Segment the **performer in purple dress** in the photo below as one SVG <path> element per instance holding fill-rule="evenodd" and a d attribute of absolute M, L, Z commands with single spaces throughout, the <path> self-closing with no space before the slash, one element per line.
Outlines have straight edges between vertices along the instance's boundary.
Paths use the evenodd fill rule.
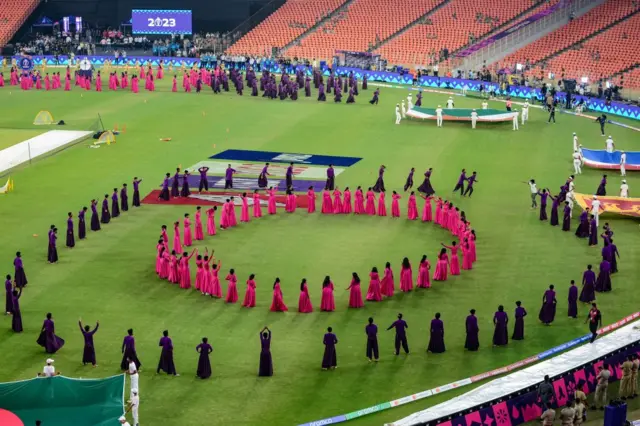
<path fill-rule="evenodd" d="M 612 238 L 610 238 L 609 241 L 609 248 L 610 258 L 609 260 L 611 264 L 611 274 L 617 273 L 618 272 L 617 261 L 618 256 L 619 258 L 619 253 L 617 249 L 617 247 L 614 243 Z"/>
<path fill-rule="evenodd" d="M 368 324 L 365 328 L 365 333 L 367 336 L 366 356 L 370 362 L 373 361 L 378 362 L 379 358 L 379 350 L 377 336 L 378 329 L 374 322 L 373 318 L 370 317 L 368 320 Z"/>
<path fill-rule="evenodd" d="M 368 77 L 366 73 L 367 72 L 363 73 L 363 79 L 362 86 L 362 90 L 366 90 L 368 89 L 368 85 L 367 83 Z"/>
<path fill-rule="evenodd" d="M 120 216 L 120 211 L 118 199 L 118 189 L 114 187 L 113 192 L 111 198 L 112 202 L 111 203 L 111 218 L 115 218 Z"/>
<path fill-rule="evenodd" d="M 372 105 L 377 105 L 379 102 L 379 98 L 380 90 L 378 89 L 377 88 L 374 92 L 372 99 L 368 102 Z M 363 90 L 367 90 L 366 89 L 364 86 L 365 83 L 363 83 Z"/>
<path fill-rule="evenodd" d="M 610 262 L 605 259 L 604 258 L 600 264 L 600 268 L 596 282 L 595 287 L 595 291 L 600 292 L 608 292 L 612 290 L 612 287 L 610 271 L 611 269 Z"/>
<path fill-rule="evenodd" d="M 323 358 L 321 366 L 323 370 L 332 369 L 337 368 L 337 358 L 336 345 L 338 342 L 336 335 L 332 331 L 332 327 L 328 327 L 327 331 L 323 338 L 323 343 L 325 347 Z"/>
<path fill-rule="evenodd" d="M 14 289 L 12 293 L 12 305 L 13 309 L 12 316 L 12 330 L 15 332 L 22 332 L 23 330 L 21 314 L 19 300 L 21 296 L 22 292 L 22 288 Z"/>
<path fill-rule="evenodd" d="M 464 195 L 464 182 L 467 180 L 466 175 L 466 170 L 462 169 L 461 173 L 457 182 L 453 190 L 453 192 L 455 192 L 459 190 L 461 195 Z"/>
<path fill-rule="evenodd" d="M 422 97 L 423 99 L 422 90 L 419 90 L 418 95 L 417 93 L 415 105 L 417 107 L 421 107 L 422 103 Z"/>
<path fill-rule="evenodd" d="M 272 356 L 270 351 L 271 339 L 271 332 L 269 328 L 265 326 L 259 333 L 261 345 L 261 350 L 259 364 L 259 368 L 258 377 L 268 377 L 273 376 L 273 371 Z"/>
<path fill-rule="evenodd" d="M 576 230 L 575 235 L 579 238 L 587 238 L 589 235 L 589 225 L 588 214 L 589 210 L 588 207 L 585 211 L 581 212 L 580 217 L 579 216 L 580 223 Z"/>
<path fill-rule="evenodd" d="M 445 352 L 444 333 L 444 323 L 440 318 L 441 314 L 436 312 L 435 317 L 431 322 L 430 331 L 430 338 L 428 346 L 427 351 L 433 353 L 441 353 Z"/>
<path fill-rule="evenodd" d="M 122 187 L 120 190 L 120 201 L 121 211 L 128 211 L 129 207 L 127 189 L 127 184 L 123 183 Z"/>
<path fill-rule="evenodd" d="M 592 270 L 592 266 L 593 265 L 589 264 L 586 271 L 583 274 L 582 285 L 582 289 L 579 298 L 580 301 L 584 303 L 590 303 L 596 300 L 595 293 L 596 275 Z"/>
<path fill-rule="evenodd" d="M 559 224 L 558 213 L 558 208 L 561 201 L 560 196 L 560 195 L 554 197 L 554 196 L 550 194 L 549 196 L 551 197 L 552 201 L 551 213 L 550 220 L 550 225 L 552 226 L 556 226 Z"/>
<path fill-rule="evenodd" d="M 85 218 L 87 210 L 88 210 L 87 207 L 83 207 L 83 208 L 78 214 L 78 235 L 79 239 L 85 239 L 86 237 L 86 225 Z"/>
<path fill-rule="evenodd" d="M 107 224 L 110 222 L 111 216 L 109 211 L 108 194 L 105 194 L 104 198 L 102 202 L 101 220 L 100 220 L 102 224 Z"/>
<path fill-rule="evenodd" d="M 305 97 L 309 97 L 311 96 L 310 79 L 308 76 L 305 79 L 304 85 L 305 93 Z"/>
<path fill-rule="evenodd" d="M 189 197 L 191 193 L 190 191 L 189 182 L 189 178 L 190 174 L 188 170 L 185 170 L 182 178 L 183 180 L 183 184 L 182 188 L 180 192 L 180 196 L 185 198 Z"/>
<path fill-rule="evenodd" d="M 539 195 L 541 199 L 540 206 L 540 213 L 539 218 L 542 222 L 548 220 L 546 209 L 547 209 L 548 198 L 550 194 L 547 191 L 547 189 L 542 189 L 542 191 L 539 191 L 538 194 Z"/>
<path fill-rule="evenodd" d="M 294 164 L 292 161 L 286 171 L 286 189 L 289 190 L 293 190 L 293 168 Z"/>
<path fill-rule="evenodd" d="M 325 102 L 326 100 L 325 87 L 323 83 L 320 83 L 319 85 L 318 92 L 318 96 L 317 101 Z"/>
<path fill-rule="evenodd" d="M 471 176 L 467 178 L 467 187 L 464 192 L 462 196 L 467 196 L 467 194 L 470 198 L 471 196 L 474 191 L 474 184 L 478 182 L 477 179 L 477 172 L 473 171 Z"/>
<path fill-rule="evenodd" d="M 435 194 L 435 191 L 432 186 L 430 182 L 430 178 L 432 173 L 432 168 L 430 168 L 424 174 L 425 178 L 422 184 L 418 187 L 418 191 L 428 196 Z"/>
<path fill-rule="evenodd" d="M 48 261 L 50 264 L 57 263 L 58 259 L 57 246 L 57 228 L 54 227 L 49 233 L 48 252 Z"/>
<path fill-rule="evenodd" d="M 465 325 L 466 333 L 465 348 L 470 351 L 477 351 L 479 347 L 479 330 L 477 318 L 475 315 L 476 311 L 475 309 L 471 309 L 469 314 L 466 318 Z"/>
<path fill-rule="evenodd" d="M 504 309 L 503 305 L 500 305 L 497 312 L 495 312 L 493 320 L 494 325 L 493 346 L 500 346 L 507 345 L 508 341 L 508 332 L 507 328 L 508 322 L 508 317 Z"/>
<path fill-rule="evenodd" d="M 597 222 L 594 215 L 592 214 L 590 215 L 589 232 L 589 236 L 588 245 L 591 246 L 596 246 L 598 245 Z"/>
<path fill-rule="evenodd" d="M 607 179 L 607 175 L 605 174 L 602 179 L 596 192 L 596 195 L 599 196 L 606 196 L 606 189 Z"/>
<path fill-rule="evenodd" d="M 550 325 L 554 321 L 556 312 L 556 307 L 557 301 L 555 295 L 554 285 L 550 285 L 548 290 L 546 290 L 543 296 L 542 301 L 542 306 L 539 313 L 539 320 L 546 325 Z"/>
<path fill-rule="evenodd" d="M 160 339 L 159 344 L 162 348 L 160 357 L 156 373 L 158 374 L 163 371 L 171 375 L 178 376 L 174 363 L 173 354 L 173 346 L 171 338 L 169 336 L 168 330 L 163 330 L 163 337 Z"/>
<path fill-rule="evenodd" d="M 228 167 L 225 171 L 225 189 L 232 189 L 233 187 L 233 175 L 238 172 L 230 166 L 232 165 L 228 163 Z"/>
<path fill-rule="evenodd" d="M 26 275 L 21 257 L 21 252 L 17 251 L 13 262 L 14 266 L 14 278 L 16 287 L 21 288 L 25 287 L 28 283 Z"/>
<path fill-rule="evenodd" d="M 209 189 L 207 177 L 207 173 L 209 169 L 209 167 L 207 167 L 203 166 L 198 169 L 199 175 L 200 173 L 199 188 L 199 192 L 202 192 L 203 190 L 208 191 Z"/>
<path fill-rule="evenodd" d="M 121 351 L 123 355 L 121 363 L 121 370 L 125 371 L 129 369 L 129 360 L 134 362 L 137 370 L 140 370 L 141 364 L 137 356 L 134 334 L 132 329 L 128 329 L 126 335 L 123 340 Z"/>
<path fill-rule="evenodd" d="M 331 163 L 326 171 L 327 180 L 326 178 L 326 180 L 325 189 L 333 191 L 335 188 L 335 172 Z"/>
<path fill-rule="evenodd" d="M 170 174 L 166 173 L 165 179 L 163 180 L 162 189 L 158 198 L 159 199 L 161 199 L 165 201 L 169 201 L 173 192 L 173 183 L 172 186 L 171 193 L 170 195 L 169 188 Z M 175 177 L 173 181 L 174 183 L 175 181 Z"/>
<path fill-rule="evenodd" d="M 524 307 L 521 306 L 521 301 L 516 301 L 516 307 L 514 317 L 515 315 L 515 320 L 514 331 L 512 336 L 512 340 L 524 340 L 524 317 L 526 317 L 527 313 Z"/>
<path fill-rule="evenodd" d="M 350 87 L 348 93 L 348 98 L 346 102 L 348 104 L 356 103 L 355 102 L 354 91 L 353 87 Z"/>
<path fill-rule="evenodd" d="M 5 288 L 5 311 L 6 315 L 11 315 L 13 311 L 13 283 L 11 279 L 11 275 L 6 275 Z"/>
<path fill-rule="evenodd" d="M 66 242 L 66 246 L 69 248 L 73 248 L 75 245 L 74 231 L 74 227 L 72 214 L 70 211 L 68 214 L 67 225 Z"/>
<path fill-rule="evenodd" d="M 341 103 L 342 95 L 342 90 L 340 86 L 338 85 L 337 84 L 335 88 L 334 99 L 334 103 Z"/>
<path fill-rule="evenodd" d="M 563 219 L 562 230 L 565 231 L 570 231 L 571 219 L 571 209 L 568 201 L 565 201 L 565 205 L 563 213 Z"/>
<path fill-rule="evenodd" d="M 47 312 L 46 317 L 43 323 L 42 329 L 37 341 L 40 346 L 44 347 L 46 352 L 51 354 L 55 353 L 62 348 L 65 342 L 62 338 L 58 337 L 55 333 L 55 327 L 54 322 L 52 319 L 52 314 Z"/>
<path fill-rule="evenodd" d="M 269 163 L 265 163 L 265 165 L 259 175 L 258 180 L 258 184 L 259 188 L 266 188 L 268 185 L 268 180 L 267 176 L 271 176 L 268 172 Z"/>
<path fill-rule="evenodd" d="M 142 179 L 138 179 L 137 177 L 134 177 L 133 182 L 133 191 L 134 189 L 132 204 L 135 207 L 140 207 L 140 200 L 139 185 L 142 181 Z M 168 180 L 169 174 L 167 174 L 166 185 L 166 187 L 163 182 L 163 193 L 166 189 L 166 200 L 170 199 L 169 198 L 168 185 Z"/>
<path fill-rule="evenodd" d="M 568 296 L 568 316 L 572 318 L 577 318 L 578 312 L 577 304 L 578 298 L 578 289 L 576 285 L 574 280 L 571 280 L 571 285 L 569 289 Z"/>
<path fill-rule="evenodd" d="M 199 357 L 196 375 L 202 379 L 206 379 L 210 377 L 212 373 L 212 370 L 209 356 L 213 350 L 212 346 L 208 343 L 208 339 L 204 337 L 201 344 L 197 345 L 196 350 L 199 354 Z"/>
<path fill-rule="evenodd" d="M 398 319 L 391 324 L 387 329 L 388 330 L 395 328 L 395 355 L 399 355 L 400 347 L 401 345 L 406 354 L 410 353 L 409 352 L 409 348 L 407 340 L 406 331 L 408 324 L 402 319 L 403 317 L 402 313 L 399 313 L 397 317 Z"/>
<path fill-rule="evenodd" d="M 82 361 L 83 365 L 90 363 L 95 367 L 97 366 L 96 361 L 95 349 L 93 339 L 94 334 L 96 333 L 99 327 L 99 321 L 97 321 L 94 330 L 91 331 L 89 324 L 83 327 L 81 319 L 78 324 L 79 324 L 80 330 L 83 335 L 84 339 L 84 347 Z"/>
<path fill-rule="evenodd" d="M 377 193 L 381 192 L 385 192 L 384 178 L 384 174 L 386 167 L 382 164 L 379 169 L 379 172 L 377 180 L 374 186 L 373 187 L 373 191 Z"/>
<path fill-rule="evenodd" d="M 412 167 L 408 176 L 405 183 L 404 188 L 405 193 L 408 189 L 413 188 L 413 184 L 414 184 L 413 180 L 413 176 L 415 171 L 415 168 Z"/>

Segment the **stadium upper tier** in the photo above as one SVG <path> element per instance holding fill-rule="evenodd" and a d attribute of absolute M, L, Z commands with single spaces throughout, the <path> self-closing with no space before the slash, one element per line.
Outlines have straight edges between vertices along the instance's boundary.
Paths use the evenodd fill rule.
<path fill-rule="evenodd" d="M 2 0 L 0 7 L 0 46 L 5 45 L 18 30 L 33 11 L 39 3 L 39 0 Z"/>

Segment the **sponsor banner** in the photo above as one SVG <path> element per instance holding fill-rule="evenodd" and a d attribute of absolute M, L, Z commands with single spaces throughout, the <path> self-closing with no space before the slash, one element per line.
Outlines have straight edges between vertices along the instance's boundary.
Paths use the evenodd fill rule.
<path fill-rule="evenodd" d="M 475 110 L 478 115 L 477 122 L 501 122 L 510 121 L 519 113 L 491 109 L 485 110 L 480 109 Z M 448 121 L 471 121 L 471 117 L 472 109 L 443 109 L 443 120 Z M 406 115 L 413 118 L 421 119 L 436 120 L 436 111 L 432 108 L 424 108 L 418 107 L 407 111 Z"/>
<path fill-rule="evenodd" d="M 237 175 L 255 176 L 257 178 L 265 165 L 262 163 L 251 163 L 228 161 L 210 161 L 206 160 L 198 163 L 187 168 L 186 169 L 197 173 L 197 169 L 201 167 L 209 167 L 209 173 L 213 175 L 224 175 L 229 164 L 237 171 Z M 294 177 L 309 179 L 326 179 L 326 168 L 318 167 L 312 167 L 304 165 L 295 165 L 293 171 Z M 284 178 L 286 175 L 287 165 L 281 164 L 271 164 L 268 170 L 272 179 L 273 177 Z M 334 167 L 334 171 L 336 176 L 344 172 L 345 168 Z"/>
<path fill-rule="evenodd" d="M 226 202 L 230 197 L 234 197 L 233 201 L 235 206 L 242 207 L 242 202 L 241 198 L 237 192 L 221 191 L 208 192 L 200 194 L 196 193 L 192 193 L 188 198 L 179 197 L 171 198 L 169 201 L 159 200 L 161 190 L 154 190 L 141 201 L 146 204 L 181 205 L 219 206 Z M 308 202 L 307 196 L 297 195 L 296 200 L 297 208 L 307 208 Z M 277 208 L 285 208 L 286 194 L 278 194 L 276 197 L 276 204 Z M 260 193 L 260 203 L 265 210 L 268 206 L 268 195 Z M 251 209 L 253 205 L 253 194 L 248 194 L 248 204 Z M 265 214 L 266 210 L 262 212 Z"/>
<path fill-rule="evenodd" d="M 617 151 L 610 153 L 604 150 L 592 150 L 583 148 L 584 164 L 590 167 L 602 169 L 611 169 L 620 170 L 621 151 Z M 640 152 L 630 152 L 626 152 L 626 159 L 625 170 L 640 170 Z"/>
<path fill-rule="evenodd" d="M 640 217 L 640 198 L 626 198 L 611 196 L 597 196 L 600 203 L 601 214 L 606 213 L 618 214 L 627 216 Z M 593 195 L 587 194 L 574 193 L 574 198 L 581 208 L 585 209 L 590 208 L 593 200 Z"/>
<path fill-rule="evenodd" d="M 322 155 L 261 151 L 242 150 L 232 149 L 221 152 L 210 157 L 210 159 L 218 159 L 254 162 L 289 163 L 293 162 L 295 164 L 322 165 L 326 166 L 331 165 L 335 167 L 350 167 L 358 162 L 363 158 L 355 157 L 349 157 Z"/>
<path fill-rule="evenodd" d="M 317 192 L 322 191 L 325 185 L 325 181 L 315 181 L 293 178 L 293 190 L 297 192 L 306 192 L 310 186 Z M 261 189 L 258 185 L 257 178 L 243 178 L 233 177 L 233 190 L 239 191 Z M 224 189 L 225 185 L 225 181 L 224 177 L 216 176 L 207 176 L 207 181 L 210 189 Z M 279 191 L 286 191 L 286 179 L 268 179 L 268 183 L 267 187 L 272 187 Z M 200 181 L 200 177 L 198 173 L 197 175 L 189 175 L 188 181 L 191 189 L 198 189 Z M 179 183 L 182 187 L 182 175 L 180 174 Z M 170 186 L 173 181 L 173 176 L 170 180 Z"/>

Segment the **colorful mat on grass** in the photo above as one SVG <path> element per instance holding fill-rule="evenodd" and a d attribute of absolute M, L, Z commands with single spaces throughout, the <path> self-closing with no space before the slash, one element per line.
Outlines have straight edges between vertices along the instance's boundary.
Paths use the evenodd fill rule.
<path fill-rule="evenodd" d="M 640 198 L 625 198 L 614 196 L 598 196 L 598 200 L 600 201 L 600 209 L 607 213 L 636 217 L 640 217 Z M 593 199 L 593 195 L 576 193 L 574 195 L 575 199 L 582 209 L 588 208 L 591 209 Z"/>
<path fill-rule="evenodd" d="M 620 165 L 621 151 L 616 151 L 612 153 L 609 153 L 604 150 L 592 150 L 583 148 L 582 150 L 584 159 L 584 164 L 587 166 L 600 169 L 613 169 L 617 170 L 620 169 Z M 626 152 L 626 161 L 625 170 L 640 170 L 640 152 Z"/>
<path fill-rule="evenodd" d="M 518 112 L 512 112 L 493 109 L 476 109 L 475 111 L 478 115 L 478 122 L 500 122 L 511 121 Z M 474 109 L 463 109 L 455 108 L 451 109 L 443 108 L 443 120 L 448 121 L 471 121 L 471 114 Z M 436 120 L 436 115 L 435 108 L 414 107 L 407 112 L 406 115 L 412 118 L 427 120 Z"/>

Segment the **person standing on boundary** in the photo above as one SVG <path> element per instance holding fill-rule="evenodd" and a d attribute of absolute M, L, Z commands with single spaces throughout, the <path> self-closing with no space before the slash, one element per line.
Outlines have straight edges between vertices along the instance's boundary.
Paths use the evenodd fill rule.
<path fill-rule="evenodd" d="M 597 383 L 594 400 L 593 410 L 599 409 L 603 411 L 604 407 L 607 403 L 607 392 L 609 383 L 610 373 L 608 364 L 604 363 L 601 367 L 596 378 L 597 379 Z"/>
<path fill-rule="evenodd" d="M 585 323 L 589 322 L 589 328 L 592 335 L 591 340 L 590 338 L 590 343 L 592 343 L 596 340 L 597 336 L 597 331 L 601 323 L 602 319 L 601 317 L 601 313 L 597 307 L 596 303 L 592 303 L 592 307 L 589 312 Z"/>
<path fill-rule="evenodd" d="M 527 182 L 522 182 L 529 185 L 530 186 L 531 198 L 531 209 L 536 209 L 537 207 L 537 199 L 538 191 L 536 183 L 534 179 L 531 179 L 531 180 Z"/>
<path fill-rule="evenodd" d="M 400 347 L 401 345 L 406 354 L 409 354 L 409 348 L 405 331 L 408 327 L 407 323 L 402 319 L 403 317 L 402 313 L 399 313 L 397 317 L 398 319 L 387 328 L 388 331 L 394 327 L 396 331 L 395 340 L 395 355 L 399 355 Z"/>
<path fill-rule="evenodd" d="M 369 360 L 369 363 L 373 361 L 378 362 L 379 360 L 379 351 L 377 337 L 377 326 L 375 325 L 372 316 L 368 320 L 368 324 L 365 328 L 365 332 L 367 336 L 367 341 L 366 356 Z"/>

